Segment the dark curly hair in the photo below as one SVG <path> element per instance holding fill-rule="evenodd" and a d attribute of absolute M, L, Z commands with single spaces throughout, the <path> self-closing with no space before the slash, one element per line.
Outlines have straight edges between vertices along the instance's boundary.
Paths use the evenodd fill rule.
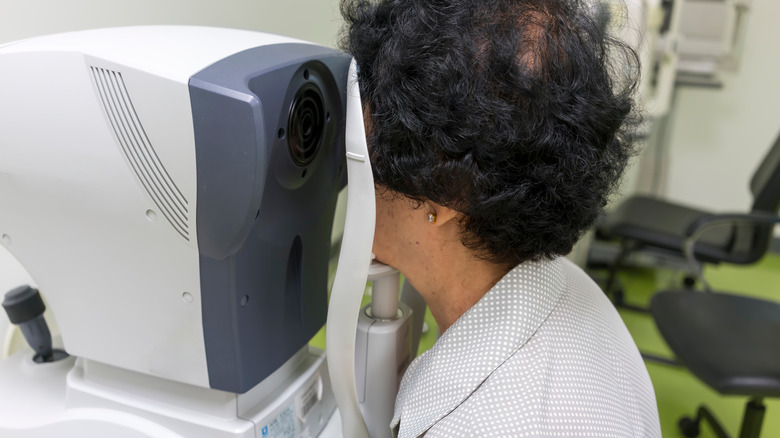
<path fill-rule="evenodd" d="M 346 22 L 341 47 L 354 56 L 358 64 L 360 88 L 369 118 L 368 140 L 376 185 L 422 203 L 430 201 L 461 211 L 462 242 L 483 258 L 499 264 L 513 266 L 527 260 L 537 260 L 567 254 L 585 230 L 593 224 L 615 188 L 633 151 L 632 133 L 639 121 L 632 100 L 639 69 L 635 52 L 609 35 L 589 2 L 569 0 L 343 0 L 340 7 Z"/>

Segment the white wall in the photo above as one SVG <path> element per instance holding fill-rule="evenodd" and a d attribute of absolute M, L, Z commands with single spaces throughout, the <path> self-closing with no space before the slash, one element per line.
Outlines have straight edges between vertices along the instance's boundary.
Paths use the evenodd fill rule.
<path fill-rule="evenodd" d="M 330 46 L 335 46 L 341 22 L 337 0 L 229 0 L 225 1 L 203 0 L 143 0 L 125 1 L 93 0 L 0 0 L 0 44 L 38 35 L 93 28 L 134 25 L 171 24 L 203 25 L 241 28 L 282 34 Z M 9 289 L 24 283 L 33 283 L 23 267 L 0 244 L 0 299 Z M 5 316 L 0 314 L 0 347 L 3 343 Z"/>
<path fill-rule="evenodd" d="M 773 0 L 754 0 L 748 18 L 745 46 L 739 72 L 723 75 L 723 89 L 713 89 L 682 87 L 678 91 L 672 117 L 671 140 L 667 147 L 668 177 L 666 181 L 667 195 L 670 199 L 703 208 L 719 211 L 744 210 L 748 208 L 752 199 L 748 187 L 750 176 L 780 131 L 780 27 L 777 20 L 780 15 L 780 2 Z"/>
<path fill-rule="evenodd" d="M 205 0 L 145 0 L 123 1 L 97 0 L 30 0 L 26 1 L 0 0 L 0 43 L 32 36 L 67 31 L 101 27 L 159 24 L 181 24 L 219 26 L 258 30 L 286 35 L 326 45 L 334 45 L 341 22 L 337 0 L 227 0 L 223 1 Z"/>

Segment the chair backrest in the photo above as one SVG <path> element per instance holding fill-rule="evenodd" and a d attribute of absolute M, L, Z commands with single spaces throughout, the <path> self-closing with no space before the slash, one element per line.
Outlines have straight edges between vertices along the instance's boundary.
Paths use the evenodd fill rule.
<path fill-rule="evenodd" d="M 752 208 L 753 211 L 762 211 L 766 212 L 777 213 L 780 208 L 780 137 L 779 135 L 774 144 L 765 157 L 753 175 L 750 184 L 750 188 L 754 198 Z"/>
<path fill-rule="evenodd" d="M 753 175 L 750 182 L 750 187 L 753 197 L 752 211 L 758 211 L 776 213 L 780 210 L 780 135 L 779 135 Z M 724 261 L 742 264 L 754 263 L 764 256 L 770 246 L 773 233 L 773 226 L 761 225 L 742 224 L 735 227 L 734 239 L 731 247 L 730 254 Z"/>

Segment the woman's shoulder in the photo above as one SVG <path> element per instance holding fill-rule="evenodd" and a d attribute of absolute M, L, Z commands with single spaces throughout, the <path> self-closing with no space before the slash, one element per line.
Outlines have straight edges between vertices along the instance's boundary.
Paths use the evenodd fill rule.
<path fill-rule="evenodd" d="M 594 433 L 621 436 L 660 436 L 657 407 L 653 389 L 645 366 L 631 337 L 614 308 L 595 283 L 578 267 L 568 260 L 559 259 L 563 275 L 563 291 L 553 310 L 532 336 L 500 366 L 460 405 L 428 431 L 427 437 L 450 436 L 519 436 L 542 436 L 549 435 L 582 436 Z"/>
<path fill-rule="evenodd" d="M 620 340 L 606 338 L 597 341 L 586 336 L 572 336 L 569 329 L 553 323 L 553 327 L 540 329 L 527 343 L 498 368 L 462 403 L 428 431 L 425 437 L 494 436 L 569 436 L 602 435 L 634 437 L 661 437 L 656 401 L 652 386 L 643 363 L 627 353 L 628 346 L 609 344 Z"/>

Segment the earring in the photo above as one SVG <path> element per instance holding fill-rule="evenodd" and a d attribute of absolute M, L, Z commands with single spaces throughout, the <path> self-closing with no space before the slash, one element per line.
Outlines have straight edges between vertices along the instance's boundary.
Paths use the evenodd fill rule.
<path fill-rule="evenodd" d="M 429 213 L 428 216 L 428 223 L 435 223 L 437 219 L 437 215 L 434 213 Z"/>

